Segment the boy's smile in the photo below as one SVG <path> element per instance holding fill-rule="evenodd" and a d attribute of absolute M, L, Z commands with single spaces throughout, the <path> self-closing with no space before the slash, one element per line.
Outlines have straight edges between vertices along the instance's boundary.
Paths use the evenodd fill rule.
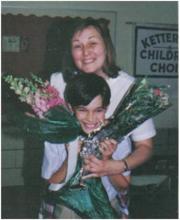
<path fill-rule="evenodd" d="M 102 104 L 102 97 L 99 95 L 95 97 L 88 105 L 84 106 L 83 105 L 75 107 L 74 110 L 76 117 L 78 120 L 80 124 L 83 131 L 87 134 L 91 133 L 92 132 L 99 127 L 102 122 L 103 120 L 104 122 L 106 109 Z"/>

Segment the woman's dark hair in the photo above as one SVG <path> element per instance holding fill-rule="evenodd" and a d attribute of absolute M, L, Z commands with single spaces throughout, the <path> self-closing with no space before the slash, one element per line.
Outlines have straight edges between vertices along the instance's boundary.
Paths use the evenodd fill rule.
<path fill-rule="evenodd" d="M 107 83 L 103 78 L 92 73 L 90 74 L 80 73 L 72 78 L 67 84 L 65 90 L 64 94 L 66 102 L 67 102 L 73 107 L 80 106 L 78 105 L 83 105 L 85 106 L 89 104 L 95 97 L 99 95 L 102 97 L 103 107 L 105 107 L 109 105 L 111 94 L 110 89 Z"/>
<path fill-rule="evenodd" d="M 68 45 L 64 54 L 63 59 L 63 63 L 62 68 L 63 76 L 66 82 L 68 82 L 71 78 L 73 74 L 79 72 L 74 63 L 73 60 L 71 53 L 71 40 L 75 33 L 76 33 L 85 29 L 90 26 L 93 26 L 98 32 L 101 36 L 104 41 L 104 42 L 106 49 L 106 59 L 103 67 L 103 71 L 107 74 L 107 76 L 114 78 L 118 76 L 118 71 L 121 69 L 116 65 L 115 60 L 115 50 L 112 41 L 107 24 L 104 23 L 106 22 L 101 22 L 101 20 L 96 20 L 92 18 L 82 19 L 75 19 L 72 25 L 73 26 L 71 34 L 69 41 L 66 45 Z"/>

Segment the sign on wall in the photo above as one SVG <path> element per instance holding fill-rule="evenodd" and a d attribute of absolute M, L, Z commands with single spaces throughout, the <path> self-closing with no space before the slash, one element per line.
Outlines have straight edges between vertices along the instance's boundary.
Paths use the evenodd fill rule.
<path fill-rule="evenodd" d="M 177 29 L 173 28 L 151 27 L 136 26 L 135 33 L 135 49 L 134 72 L 136 76 L 141 76 L 162 77 L 177 77 L 178 73 L 178 33 Z"/>

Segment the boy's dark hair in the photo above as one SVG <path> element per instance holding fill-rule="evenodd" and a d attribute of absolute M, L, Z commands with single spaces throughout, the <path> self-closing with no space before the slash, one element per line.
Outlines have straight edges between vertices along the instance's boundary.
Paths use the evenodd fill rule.
<path fill-rule="evenodd" d="M 116 65 L 115 58 L 116 60 L 115 50 L 112 41 L 107 24 L 104 24 L 104 23 L 92 18 L 87 18 L 85 19 L 77 19 L 73 24 L 73 30 L 69 39 L 69 43 L 66 46 L 66 50 L 64 54 L 63 61 L 62 70 L 63 76 L 66 82 L 67 82 L 72 79 L 71 78 L 74 73 L 74 72 L 78 72 L 78 70 L 75 65 L 71 54 L 71 40 L 75 33 L 79 31 L 81 31 L 90 26 L 93 26 L 98 32 L 101 36 L 103 40 L 106 47 L 106 59 L 103 67 L 103 71 L 107 74 L 107 76 L 114 78 L 118 76 L 118 71 L 121 69 Z"/>
<path fill-rule="evenodd" d="M 109 105 L 111 94 L 110 89 L 107 83 L 103 78 L 92 73 L 90 74 L 82 73 L 73 77 L 73 79 L 67 83 L 64 94 L 66 102 L 68 102 L 72 107 L 76 107 L 82 105 L 87 106 L 96 96 L 100 95 L 102 97 L 103 107 L 105 107 Z"/>

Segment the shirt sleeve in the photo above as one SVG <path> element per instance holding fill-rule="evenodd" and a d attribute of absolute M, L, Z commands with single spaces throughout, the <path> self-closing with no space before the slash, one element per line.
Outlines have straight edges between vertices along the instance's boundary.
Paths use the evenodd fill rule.
<path fill-rule="evenodd" d="M 146 139 L 154 137 L 156 134 L 156 132 L 153 120 L 151 119 L 149 119 L 147 120 L 135 129 L 130 133 L 131 137 L 132 140 L 135 141 L 139 141 L 146 140 Z"/>
<path fill-rule="evenodd" d="M 64 81 L 62 74 L 63 73 L 58 72 L 57 73 L 53 73 L 50 78 L 50 84 L 55 87 L 58 91 L 61 98 L 64 98 L 64 92 L 66 84 Z"/>
<path fill-rule="evenodd" d="M 61 167 L 67 155 L 65 147 L 63 144 L 54 144 L 47 142 L 45 142 L 44 145 L 44 153 L 42 165 L 41 172 L 41 176 L 45 179 L 49 179 L 52 175 L 55 172 Z"/>
<path fill-rule="evenodd" d="M 120 70 L 119 75 L 117 78 L 111 78 L 107 80 L 107 82 L 111 90 L 111 96 L 110 105 L 109 105 L 107 110 L 106 115 L 107 118 L 111 117 L 119 104 L 122 100 L 124 96 L 127 92 L 132 86 L 134 83 L 135 78 L 131 76 Z"/>

